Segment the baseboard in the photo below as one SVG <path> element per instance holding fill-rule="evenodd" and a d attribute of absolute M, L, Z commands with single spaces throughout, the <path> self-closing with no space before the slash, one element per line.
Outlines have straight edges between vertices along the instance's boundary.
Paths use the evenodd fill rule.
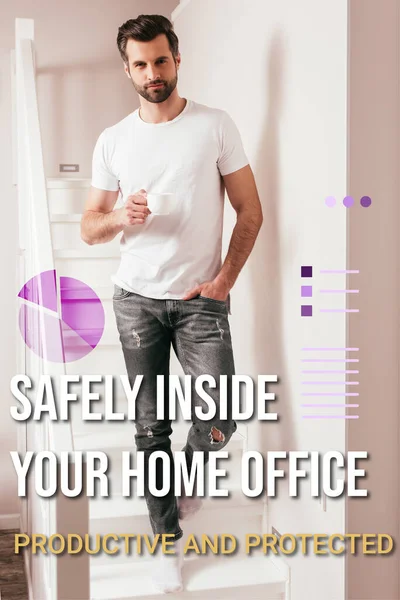
<path fill-rule="evenodd" d="M 15 529 L 19 530 L 20 528 L 20 515 L 18 514 L 8 514 L 4 515 L 0 515 L 0 530 Z"/>

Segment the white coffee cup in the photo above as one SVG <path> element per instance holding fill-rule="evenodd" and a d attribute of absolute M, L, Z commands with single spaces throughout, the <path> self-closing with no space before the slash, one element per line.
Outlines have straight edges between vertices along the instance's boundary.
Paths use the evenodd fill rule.
<path fill-rule="evenodd" d="M 178 203 L 178 199 L 176 194 L 172 193 L 147 193 L 147 204 L 152 214 L 157 215 L 168 215 L 176 209 Z"/>

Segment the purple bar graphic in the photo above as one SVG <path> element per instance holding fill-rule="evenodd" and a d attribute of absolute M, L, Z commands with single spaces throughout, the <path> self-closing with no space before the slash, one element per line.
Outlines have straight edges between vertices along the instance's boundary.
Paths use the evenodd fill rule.
<path fill-rule="evenodd" d="M 344 273 L 355 274 L 359 274 L 360 271 L 358 270 L 329 270 L 323 269 L 325 270 L 320 270 L 320 273 L 323 274 L 333 274 Z"/>
<path fill-rule="evenodd" d="M 305 419 L 342 419 L 340 418 L 347 419 L 357 419 L 360 417 L 356 415 L 307 415 L 303 415 L 302 418 Z"/>
<path fill-rule="evenodd" d="M 304 317 L 311 317 L 312 315 L 312 306 L 310 305 L 302 305 L 301 308 L 301 316 Z"/>
<path fill-rule="evenodd" d="M 349 359 L 345 358 L 347 359 L 301 359 L 301 362 L 332 362 L 336 363 L 345 362 L 359 362 L 359 359 Z"/>
<path fill-rule="evenodd" d="M 330 370 L 326 371 L 316 370 L 302 370 L 301 373 L 306 374 L 318 374 L 316 373 L 329 374 L 333 373 L 336 374 L 359 374 L 359 370 Z"/>
<path fill-rule="evenodd" d="M 320 312 L 324 312 L 345 313 L 358 313 L 359 311 L 359 309 L 320 309 Z"/>
<path fill-rule="evenodd" d="M 350 290 L 343 289 L 345 290 L 337 289 L 322 289 L 321 288 L 320 293 L 344 293 L 348 294 L 355 293 L 359 293 L 359 290 L 357 289 L 348 289 Z"/>
<path fill-rule="evenodd" d="M 301 286 L 301 296 L 304 297 L 312 297 L 312 286 Z"/>
<path fill-rule="evenodd" d="M 319 392 L 315 393 L 309 392 L 306 393 L 302 392 L 301 395 L 304 396 L 324 396 L 343 397 L 354 396 L 358 397 L 360 393 L 353 392 L 349 392 L 340 394 L 334 393 Z"/>
<path fill-rule="evenodd" d="M 309 278 L 312 277 L 312 273 L 313 269 L 312 266 L 301 266 L 301 277 L 305 278 Z"/>
<path fill-rule="evenodd" d="M 347 381 L 343 382 L 339 381 L 331 382 L 325 381 L 319 382 L 315 381 L 304 381 L 300 383 L 303 385 L 359 385 L 359 382 L 353 381 Z"/>
<path fill-rule="evenodd" d="M 341 408 L 348 408 L 359 407 L 359 404 L 344 404 L 324 403 L 313 403 L 309 404 L 301 404 L 301 407 L 329 407 L 336 408 L 334 407 Z"/>
<path fill-rule="evenodd" d="M 328 348 L 310 348 L 304 347 L 306 348 L 302 348 L 302 351 L 359 351 L 359 348 L 350 348 L 352 347 L 344 348 L 332 348 L 334 347 Z"/>

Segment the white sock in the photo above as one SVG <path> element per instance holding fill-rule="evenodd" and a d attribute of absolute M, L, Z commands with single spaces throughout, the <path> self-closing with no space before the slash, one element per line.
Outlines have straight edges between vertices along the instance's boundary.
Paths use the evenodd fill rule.
<path fill-rule="evenodd" d="M 183 590 L 182 574 L 183 558 L 183 539 L 181 538 L 175 542 L 174 545 L 175 554 L 164 554 L 162 553 L 156 556 L 158 563 L 155 571 L 153 575 L 153 580 L 154 584 L 158 590 L 164 593 L 175 593 Z"/>
<path fill-rule="evenodd" d="M 186 496 L 184 495 L 178 498 L 178 502 L 179 518 L 181 520 L 189 520 L 201 509 L 202 505 L 202 500 L 196 496 Z"/>

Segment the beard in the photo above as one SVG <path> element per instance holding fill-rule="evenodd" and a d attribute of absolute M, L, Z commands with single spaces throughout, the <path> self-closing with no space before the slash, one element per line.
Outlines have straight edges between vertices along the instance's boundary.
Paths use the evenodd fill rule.
<path fill-rule="evenodd" d="M 138 85 L 131 79 L 133 85 L 138 94 L 148 101 L 152 103 L 159 103 L 163 102 L 168 99 L 172 92 L 173 92 L 177 85 L 178 78 L 176 73 L 175 77 L 169 81 L 161 80 L 159 81 L 164 85 L 159 88 L 153 88 L 143 87 Z"/>

